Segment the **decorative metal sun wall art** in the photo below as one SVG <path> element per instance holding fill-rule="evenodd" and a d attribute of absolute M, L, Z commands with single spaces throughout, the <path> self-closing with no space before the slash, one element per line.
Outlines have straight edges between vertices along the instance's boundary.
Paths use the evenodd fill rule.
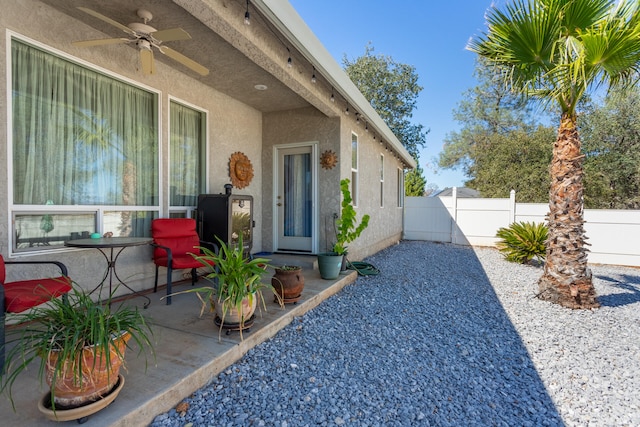
<path fill-rule="evenodd" d="M 254 175 L 252 164 L 248 157 L 242 152 L 235 152 L 230 156 L 229 165 L 229 176 L 233 186 L 239 189 L 243 188 L 249 185 Z"/>
<path fill-rule="evenodd" d="M 336 153 L 331 150 L 326 150 L 321 154 L 320 161 L 321 166 L 325 169 L 329 170 L 336 166 L 338 162 L 338 158 Z"/>

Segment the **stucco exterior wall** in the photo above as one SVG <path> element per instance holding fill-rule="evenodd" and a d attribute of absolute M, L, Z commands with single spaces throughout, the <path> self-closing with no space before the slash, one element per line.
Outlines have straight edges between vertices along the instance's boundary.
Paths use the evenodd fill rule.
<path fill-rule="evenodd" d="M 291 111 L 265 114 L 263 121 L 263 153 L 262 162 L 265 174 L 263 181 L 263 195 L 265 206 L 263 213 L 263 241 L 268 242 L 265 246 L 274 241 L 273 218 L 273 180 L 274 146 L 279 145 L 312 142 L 317 142 L 319 154 L 329 149 L 339 153 L 340 135 L 340 122 L 338 117 L 330 118 L 311 107 Z M 333 212 L 339 212 L 339 194 L 335 190 L 339 188 L 340 170 L 339 165 L 329 170 L 321 168 L 318 164 L 319 244 L 320 251 L 327 250 L 328 229 L 333 233 L 332 228 L 328 227 L 331 223 Z M 273 247 L 265 247 L 265 250 L 274 251 Z M 339 163 L 345 161 L 340 158 Z"/>
<path fill-rule="evenodd" d="M 139 54 L 136 49 L 110 45 L 88 48 L 73 47 L 72 41 L 106 37 L 83 21 L 75 19 L 50 6 L 52 0 L 22 0 L 4 3 L 0 19 L 0 30 L 5 36 L 0 43 L 0 58 L 5 64 L 0 70 L 0 114 L 0 162 L 8 166 L 0 169 L 0 192 L 7 194 L 10 170 L 7 140 L 8 134 L 7 120 L 9 116 L 7 91 L 10 43 L 9 33 L 16 34 L 57 54 L 157 93 L 160 116 L 161 196 L 160 216 L 168 217 L 169 183 L 169 99 L 185 103 L 207 112 L 207 193 L 221 193 L 229 181 L 228 164 L 232 152 L 241 151 L 250 159 L 255 175 L 250 185 L 233 193 L 253 195 L 255 228 L 253 251 L 272 251 L 274 238 L 273 221 L 273 153 L 276 145 L 312 142 L 317 143 L 318 155 L 330 149 L 338 154 L 339 162 L 335 168 L 327 171 L 316 164 L 318 173 L 318 252 L 329 250 L 334 240 L 334 214 L 339 214 L 341 197 L 339 183 L 341 178 L 351 178 L 351 133 L 359 135 L 359 180 L 358 219 L 365 213 L 371 215 L 370 225 L 359 239 L 350 246 L 350 259 L 361 259 L 398 241 L 402 231 L 402 209 L 397 206 L 397 169 L 400 163 L 370 132 L 365 132 L 363 121 L 357 122 L 355 114 L 344 115 L 344 99 L 337 96 L 334 103 L 329 100 L 334 88 L 327 84 L 310 84 L 307 64 L 298 60 L 292 69 L 287 68 L 281 41 L 271 28 L 263 27 L 255 34 L 242 24 L 243 2 L 220 3 L 203 0 L 174 0 L 176 4 L 200 18 L 206 26 L 224 37 L 228 42 L 303 99 L 309 107 L 277 112 L 263 113 L 202 83 L 190 74 L 182 74 L 180 66 L 170 67 L 157 59 L 155 75 L 144 76 L 139 69 Z M 95 250 L 60 249 L 44 253 L 23 255 L 41 259 L 57 259 L 67 264 L 71 276 L 85 288 L 93 288 L 105 272 L 105 259 Z M 127 248 L 118 261 L 118 272 L 136 291 L 153 287 L 155 267 L 151 260 L 151 247 Z M 10 212 L 9 199 L 0 197 L 0 254 L 9 255 Z M 384 207 L 380 206 L 379 154 L 385 153 Z M 254 96 L 270 96 L 268 91 Z M 179 279 L 183 272 L 176 272 L 175 279 Z"/>
<path fill-rule="evenodd" d="M 351 141 L 353 132 L 358 136 L 358 184 L 359 192 L 356 209 L 358 222 L 366 214 L 370 215 L 369 225 L 355 242 L 349 245 L 349 259 L 354 260 L 359 260 L 399 241 L 402 234 L 402 227 L 403 209 L 397 206 L 397 168 L 401 166 L 399 161 L 395 159 L 392 153 L 387 151 L 379 136 L 374 141 L 374 133 L 366 131 L 364 125 L 351 116 L 343 116 L 341 131 L 341 138 L 349 143 L 342 143 L 341 153 L 342 159 L 349 159 L 340 163 L 341 178 L 351 178 Z M 384 154 L 384 205 L 380 205 L 380 154 Z"/>
<path fill-rule="evenodd" d="M 229 182 L 228 171 L 229 156 L 236 151 L 242 151 L 252 161 L 254 177 L 250 185 L 240 192 L 254 196 L 256 230 L 262 229 L 262 159 L 262 113 L 227 96 L 156 60 L 156 74 L 144 77 L 137 69 L 139 61 L 137 50 L 117 46 L 102 46 L 98 48 L 77 48 L 71 45 L 72 41 L 93 37 L 102 38 L 104 34 L 35 0 L 24 0 L 19 2 L 5 2 L 0 19 L 0 30 L 4 36 L 0 42 L 0 57 L 4 65 L 0 70 L 0 100 L 0 163 L 6 165 L 8 161 L 6 120 L 8 116 L 6 87 L 8 62 L 7 53 L 10 49 L 10 41 L 5 30 L 10 30 L 53 49 L 60 51 L 70 59 L 95 65 L 111 76 L 124 79 L 158 93 L 159 98 L 162 189 L 161 216 L 168 216 L 168 152 L 169 97 L 188 103 L 208 113 L 208 191 L 212 193 L 224 192 L 223 185 Z M 84 287 L 93 288 L 105 270 L 105 261 L 96 250 L 78 250 L 63 249 L 28 256 L 45 259 L 53 258 L 62 261 L 68 266 L 70 275 Z M 118 272 L 135 290 L 147 289 L 153 286 L 154 266 L 151 260 L 151 247 L 138 247 L 125 249 L 118 262 Z M 6 257 L 10 251 L 7 246 L 10 221 L 8 200 L 0 197 L 0 252 Z M 7 167 L 2 167 L 0 174 L 0 191 L 6 195 L 9 181 Z M 262 248 L 262 233 L 255 233 L 254 247 Z"/>
<path fill-rule="evenodd" d="M 373 134 L 365 131 L 362 123 L 357 121 L 352 115 L 329 118 L 313 108 L 308 108 L 285 112 L 265 114 L 263 126 L 264 148 L 262 160 L 265 176 L 263 180 L 264 209 L 263 214 L 263 242 L 272 242 L 274 230 L 272 226 L 273 212 L 272 206 L 273 194 L 273 149 L 274 145 L 317 141 L 319 154 L 328 149 L 338 153 L 339 161 L 335 168 L 327 170 L 318 166 L 319 210 L 319 252 L 330 250 L 335 234 L 333 224 L 335 214 L 340 214 L 341 193 L 339 185 L 341 178 L 351 178 L 351 141 L 352 133 L 357 133 L 359 142 L 359 200 L 356 209 L 359 221 L 365 213 L 371 216 L 369 226 L 357 240 L 350 245 L 349 252 L 352 259 L 361 259 L 399 241 L 401 237 L 403 208 L 397 206 L 398 170 L 400 163 L 380 142 L 373 139 Z M 384 154 L 385 179 L 384 184 L 384 207 L 380 207 L 380 154 Z M 275 248 L 264 248 L 270 252 Z"/>

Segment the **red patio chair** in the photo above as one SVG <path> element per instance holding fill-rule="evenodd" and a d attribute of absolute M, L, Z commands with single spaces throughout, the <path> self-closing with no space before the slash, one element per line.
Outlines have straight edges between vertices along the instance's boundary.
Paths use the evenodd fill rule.
<path fill-rule="evenodd" d="M 152 244 L 154 247 L 153 260 L 156 266 L 154 292 L 157 292 L 159 267 L 167 267 L 167 291 L 166 304 L 171 305 L 172 281 L 172 270 L 177 269 L 191 269 L 192 286 L 197 280 L 197 268 L 204 267 L 202 263 L 192 255 L 202 255 L 201 246 L 213 247 L 216 252 L 218 246 L 210 242 L 205 242 L 200 240 L 196 230 L 196 220 L 189 218 L 161 218 L 152 220 L 152 236 L 154 240 Z"/>
<path fill-rule="evenodd" d="M 61 296 L 65 298 L 67 293 L 72 289 L 71 280 L 68 276 L 67 268 L 63 263 L 56 261 L 6 261 L 0 254 L 0 316 L 3 316 L 0 320 L 0 374 L 4 372 L 5 350 L 5 313 L 19 313 L 44 303 L 50 300 Z M 51 278 L 34 279 L 6 282 L 6 270 L 5 265 L 35 265 L 38 264 L 49 264 L 57 266 L 60 271 L 60 276 Z"/>

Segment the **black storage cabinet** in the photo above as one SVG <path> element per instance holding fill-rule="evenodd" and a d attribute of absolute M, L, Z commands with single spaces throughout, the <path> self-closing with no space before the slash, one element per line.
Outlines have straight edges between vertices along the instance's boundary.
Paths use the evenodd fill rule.
<path fill-rule="evenodd" d="M 237 247 L 240 235 L 242 233 L 243 245 L 243 252 L 247 255 L 251 254 L 254 222 L 253 218 L 253 196 L 231 194 L 229 187 L 226 194 L 202 194 L 198 196 L 197 215 L 197 229 L 201 240 L 218 243 L 216 237 L 232 247 Z"/>

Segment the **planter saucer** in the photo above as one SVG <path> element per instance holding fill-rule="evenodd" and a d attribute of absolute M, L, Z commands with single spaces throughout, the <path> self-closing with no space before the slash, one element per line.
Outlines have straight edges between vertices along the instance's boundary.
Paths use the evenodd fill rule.
<path fill-rule="evenodd" d="M 220 317 L 216 316 L 214 320 L 215 325 L 222 328 L 226 330 L 226 335 L 229 335 L 231 331 L 247 330 L 252 327 L 253 323 L 254 323 L 255 315 L 253 315 L 244 322 L 244 326 L 239 323 L 230 323 L 226 321 L 223 323 Z"/>
<path fill-rule="evenodd" d="M 104 408 L 114 401 L 120 392 L 124 385 L 124 377 L 120 374 L 118 380 L 112 390 L 101 399 L 96 401 L 79 407 L 66 409 L 56 409 L 54 412 L 51 407 L 51 392 L 46 393 L 38 403 L 38 408 L 49 420 L 56 421 L 66 421 L 77 420 L 80 424 L 86 422 L 88 416 L 93 414 Z"/>
<path fill-rule="evenodd" d="M 295 304 L 301 299 L 302 295 L 303 294 L 301 294 L 296 297 L 288 298 L 282 298 L 282 302 L 285 304 L 291 304 L 291 303 Z M 278 303 L 278 298 L 276 297 L 274 297 L 274 302 L 277 303 Z"/>

